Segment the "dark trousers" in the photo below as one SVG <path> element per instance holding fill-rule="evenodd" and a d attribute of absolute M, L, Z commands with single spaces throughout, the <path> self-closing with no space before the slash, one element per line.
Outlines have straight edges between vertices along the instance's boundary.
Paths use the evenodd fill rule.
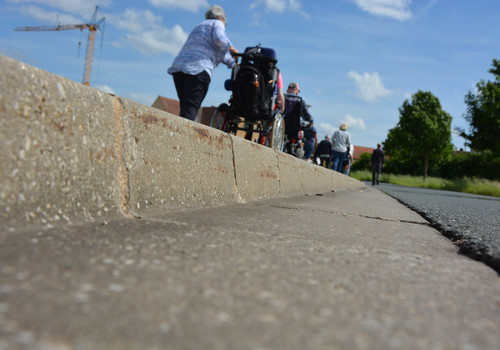
<path fill-rule="evenodd" d="M 207 93 L 210 82 L 210 77 L 206 70 L 196 75 L 193 75 L 177 72 L 173 74 L 173 78 L 180 104 L 180 116 L 190 120 L 195 120 L 199 109 Z"/>
<path fill-rule="evenodd" d="M 331 157 L 329 156 L 321 156 L 319 157 L 320 159 L 321 165 L 327 168 L 328 169 L 330 169 L 331 161 Z"/>
<path fill-rule="evenodd" d="M 372 166 L 372 185 L 379 184 L 379 179 L 381 172 L 381 170 L 382 166 L 377 164 L 373 165 Z"/>

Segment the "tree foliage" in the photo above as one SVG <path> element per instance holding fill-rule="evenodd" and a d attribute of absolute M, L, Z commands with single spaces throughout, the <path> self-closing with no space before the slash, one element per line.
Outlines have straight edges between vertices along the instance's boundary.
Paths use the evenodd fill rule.
<path fill-rule="evenodd" d="M 469 141 L 470 148 L 477 151 L 484 151 L 489 150 L 498 155 L 500 154 L 500 60 L 493 59 L 493 68 L 488 71 L 495 76 L 495 80 L 486 82 L 482 80 L 476 85 L 477 91 L 475 94 L 469 91 L 465 98 L 465 102 L 467 106 L 467 110 L 464 117 L 470 125 L 469 134 L 463 130 L 459 130 L 462 137 Z"/>
<path fill-rule="evenodd" d="M 435 175 L 449 179 L 453 179 L 466 177 L 473 178 L 480 178 L 494 180 L 500 180 L 500 156 L 495 156 L 489 150 L 484 152 L 461 152 L 456 154 L 447 161 L 441 165 L 441 170 Z"/>
<path fill-rule="evenodd" d="M 360 159 L 353 163 L 352 166 L 351 170 L 354 171 L 366 170 L 370 170 L 371 153 L 369 153 L 365 152 L 360 155 Z"/>
<path fill-rule="evenodd" d="M 442 109 L 439 99 L 430 92 L 417 91 L 410 100 L 406 100 L 399 109 L 400 119 L 396 127 L 390 130 L 384 144 L 384 150 L 391 158 L 391 168 L 399 170 L 397 172 L 413 174 L 418 172 L 426 178 L 430 166 L 436 167 L 451 155 L 452 150 L 451 135 L 451 125 L 452 117 Z"/>

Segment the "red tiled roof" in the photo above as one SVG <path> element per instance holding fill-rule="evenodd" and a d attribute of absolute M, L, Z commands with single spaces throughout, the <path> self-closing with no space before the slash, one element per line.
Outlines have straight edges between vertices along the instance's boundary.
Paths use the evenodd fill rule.
<path fill-rule="evenodd" d="M 151 107 L 154 107 L 169 113 L 179 116 L 180 114 L 180 106 L 178 100 L 172 99 L 165 97 L 159 95 Z M 204 107 L 202 106 L 198 112 L 196 120 L 201 123 L 206 125 L 210 125 L 211 120 L 214 113 L 217 107 L 213 106 L 209 107 Z"/>
<path fill-rule="evenodd" d="M 152 106 L 156 108 L 160 109 L 164 111 L 175 115 L 179 115 L 180 114 L 180 110 L 179 101 L 161 96 L 158 96 Z"/>
<path fill-rule="evenodd" d="M 359 146 L 354 145 L 354 151 L 353 158 L 354 160 L 358 160 L 360 159 L 362 154 L 364 153 L 368 153 L 371 155 L 374 150 L 374 148 Z"/>

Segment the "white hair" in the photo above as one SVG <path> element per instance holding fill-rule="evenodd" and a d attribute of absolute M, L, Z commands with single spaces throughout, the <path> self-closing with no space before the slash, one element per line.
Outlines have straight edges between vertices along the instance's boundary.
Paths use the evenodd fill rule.
<path fill-rule="evenodd" d="M 218 5 L 213 5 L 205 14 L 205 18 L 208 19 L 216 19 L 223 18 L 225 22 L 226 20 L 226 16 L 224 11 L 222 7 Z"/>

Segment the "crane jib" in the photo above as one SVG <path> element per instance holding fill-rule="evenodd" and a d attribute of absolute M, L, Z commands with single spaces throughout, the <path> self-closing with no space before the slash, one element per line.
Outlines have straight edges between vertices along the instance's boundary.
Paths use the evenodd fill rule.
<path fill-rule="evenodd" d="M 57 31 L 78 29 L 82 30 L 87 28 L 89 31 L 84 69 L 83 78 L 82 84 L 86 85 L 90 85 L 90 81 L 94 48 L 96 31 L 101 29 L 100 25 L 105 21 L 105 16 L 98 21 L 96 21 L 97 14 L 98 10 L 98 6 L 96 6 L 92 19 L 90 23 L 77 24 L 73 24 L 50 26 L 36 26 L 20 27 L 13 29 L 16 31 Z"/>

